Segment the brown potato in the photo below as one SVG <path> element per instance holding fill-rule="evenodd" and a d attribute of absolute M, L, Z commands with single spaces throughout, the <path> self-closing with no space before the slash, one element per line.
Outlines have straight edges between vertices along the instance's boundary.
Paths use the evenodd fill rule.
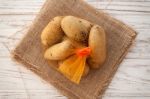
<path fill-rule="evenodd" d="M 88 38 L 90 29 L 92 25 L 91 23 L 83 19 L 78 18 L 73 16 L 65 16 L 61 22 L 61 26 L 64 32 L 70 39 L 81 42 L 87 43 Z"/>
<path fill-rule="evenodd" d="M 65 35 L 64 37 L 63 35 L 62 41 L 70 39 Z"/>
<path fill-rule="evenodd" d="M 106 40 L 105 33 L 103 28 L 97 25 L 94 25 L 91 29 L 89 36 L 89 47 L 90 47 L 92 51 L 88 60 L 88 64 L 92 67 L 90 68 L 99 68 L 104 62 L 106 58 Z"/>
<path fill-rule="evenodd" d="M 66 40 L 70 40 L 73 46 L 74 46 L 78 49 L 86 47 L 86 45 L 81 43 L 77 42 L 74 40 L 69 39 L 67 36 L 64 36 L 62 40 L 65 41 Z"/>
<path fill-rule="evenodd" d="M 55 17 L 54 19 L 51 19 L 53 20 L 49 22 L 47 26 L 46 26 L 42 32 L 41 37 L 42 44 L 46 46 L 52 46 L 52 45 L 57 43 L 61 41 L 61 40 L 64 35 L 63 30 L 61 28 L 61 21 L 63 18 L 63 16 L 59 16 Z"/>
<path fill-rule="evenodd" d="M 85 66 L 85 67 L 82 77 L 88 76 L 86 75 L 88 74 L 90 69 L 87 63 Z"/>
<path fill-rule="evenodd" d="M 72 44 L 70 40 L 65 40 L 60 43 L 54 45 L 47 49 L 44 55 L 44 56 L 46 59 L 55 60 L 62 60 L 73 54 L 74 54 L 75 48 Z"/>

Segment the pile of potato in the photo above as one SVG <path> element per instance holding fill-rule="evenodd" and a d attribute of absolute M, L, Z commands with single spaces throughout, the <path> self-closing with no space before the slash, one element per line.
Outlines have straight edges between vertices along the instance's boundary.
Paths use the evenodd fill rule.
<path fill-rule="evenodd" d="M 76 53 L 74 52 L 78 49 L 86 47 L 90 47 L 91 49 L 91 53 L 87 59 L 86 61 L 86 65 L 84 70 L 84 74 L 82 75 L 87 75 L 90 69 L 94 68 L 95 69 L 99 68 L 104 62 L 106 58 L 106 40 L 105 33 L 104 29 L 100 26 L 92 23 L 88 21 L 77 17 L 71 16 L 58 16 L 54 18 L 53 18 L 44 29 L 41 35 L 41 41 L 43 45 L 48 47 L 45 51 L 44 58 L 50 60 L 56 60 L 60 62 L 58 63 L 63 63 L 64 60 L 70 57 Z"/>

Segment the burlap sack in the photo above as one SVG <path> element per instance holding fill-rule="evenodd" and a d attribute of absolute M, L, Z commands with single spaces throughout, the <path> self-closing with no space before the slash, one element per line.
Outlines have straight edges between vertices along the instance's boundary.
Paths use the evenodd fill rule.
<path fill-rule="evenodd" d="M 26 35 L 12 53 L 17 62 L 21 62 L 26 68 L 30 69 L 36 73 L 48 82 L 55 86 L 56 88 L 60 90 L 63 94 L 72 99 L 95 99 L 102 96 L 103 93 L 112 78 L 118 67 L 118 66 L 123 59 L 127 52 L 132 42 L 136 35 L 135 31 L 121 22 L 113 18 L 101 11 L 100 12 L 96 11 L 93 7 L 89 6 L 88 4 L 81 0 L 47 0 L 43 7 L 40 11 Z M 107 59 L 105 63 L 100 70 L 92 70 L 88 76 L 82 79 L 80 84 L 78 85 L 75 84 L 70 81 L 60 73 L 54 69 L 50 67 L 58 65 L 54 62 L 50 62 L 51 66 L 50 66 L 46 60 L 44 60 L 42 50 L 42 45 L 40 39 L 41 32 L 43 29 L 53 17 L 57 16 L 59 15 L 71 15 L 83 18 L 92 22 L 100 25 L 105 29 L 107 38 Z"/>

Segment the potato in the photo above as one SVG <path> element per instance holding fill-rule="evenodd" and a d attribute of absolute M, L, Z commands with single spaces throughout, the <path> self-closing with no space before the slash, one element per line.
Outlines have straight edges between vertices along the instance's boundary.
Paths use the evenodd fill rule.
<path fill-rule="evenodd" d="M 78 18 L 73 16 L 65 16 L 61 22 L 61 26 L 64 32 L 70 39 L 81 42 L 87 43 L 88 38 L 90 29 L 92 25 L 91 23 L 83 19 Z"/>
<path fill-rule="evenodd" d="M 76 40 L 72 40 L 66 36 L 64 36 L 62 40 L 64 41 L 65 40 L 69 40 L 73 43 L 71 44 L 77 48 L 78 49 L 87 47 L 85 46 L 87 45 L 74 41 Z"/>
<path fill-rule="evenodd" d="M 63 30 L 61 28 L 61 21 L 63 18 L 63 16 L 59 16 L 55 17 L 54 19 L 51 19 L 53 20 L 49 22 L 47 26 L 46 26 L 42 32 L 41 37 L 42 44 L 46 46 L 52 46 L 52 45 L 57 43 L 61 41 L 61 40 L 64 35 Z"/>
<path fill-rule="evenodd" d="M 72 44 L 70 40 L 68 39 L 69 40 L 65 40 L 60 43 L 54 45 L 47 49 L 44 55 L 44 58 L 51 60 L 62 60 L 73 54 L 74 54 L 75 48 Z"/>
<path fill-rule="evenodd" d="M 88 74 L 90 69 L 89 68 L 88 64 L 86 64 L 85 67 L 82 77 L 88 76 L 86 75 Z"/>
<path fill-rule="evenodd" d="M 70 39 L 65 35 L 62 39 L 62 41 Z"/>
<path fill-rule="evenodd" d="M 99 68 L 104 62 L 106 58 L 106 40 L 105 33 L 103 28 L 97 25 L 94 25 L 91 29 L 89 36 L 89 46 L 91 49 L 92 50 L 90 56 L 88 60 L 88 64 L 92 67 L 90 68 Z"/>

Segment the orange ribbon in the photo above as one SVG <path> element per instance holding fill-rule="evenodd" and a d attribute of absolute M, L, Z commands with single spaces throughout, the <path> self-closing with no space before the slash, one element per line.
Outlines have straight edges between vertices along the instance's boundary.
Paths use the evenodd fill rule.
<path fill-rule="evenodd" d="M 87 48 L 79 49 L 77 50 L 75 55 L 72 56 L 67 59 L 59 66 L 58 70 L 63 74 L 69 79 L 73 82 L 77 84 L 79 84 L 80 81 L 83 74 L 86 63 L 86 59 L 89 54 L 91 53 L 91 49 L 89 47 L 85 47 Z"/>

